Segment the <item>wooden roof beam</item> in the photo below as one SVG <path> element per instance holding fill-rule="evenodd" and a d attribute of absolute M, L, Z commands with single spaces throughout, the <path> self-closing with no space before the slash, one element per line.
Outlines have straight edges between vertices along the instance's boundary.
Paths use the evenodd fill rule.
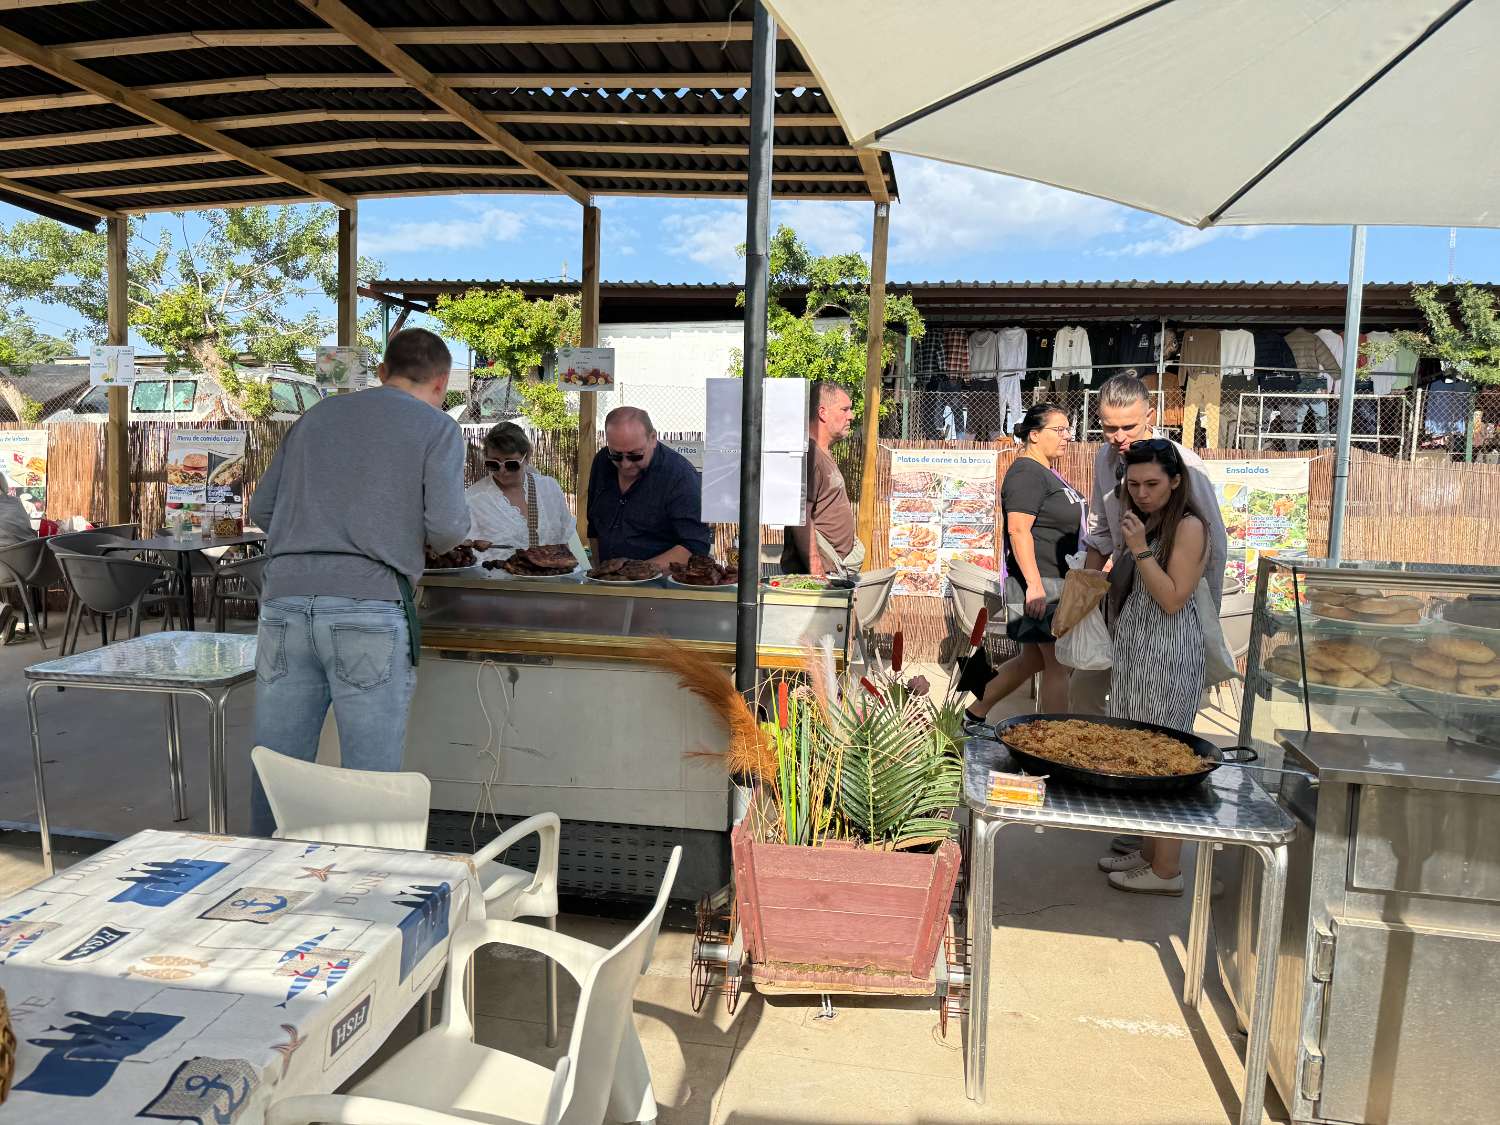
<path fill-rule="evenodd" d="M 351 197 L 275 159 L 262 155 L 241 142 L 185 117 L 177 112 L 65 57 L 54 49 L 39 44 L 0 26 L 0 48 L 26 59 L 28 63 L 83 90 L 99 95 L 163 128 L 181 135 L 203 146 L 223 153 L 265 174 L 274 176 L 308 193 L 345 208 L 352 208 L 354 203 Z"/>
<path fill-rule="evenodd" d="M 6 181 L 0 185 L 1 190 L 81 212 L 100 218 L 122 218 L 122 213 L 28 184 L 10 181 Z"/>
<path fill-rule="evenodd" d="M 879 152 L 866 148 L 861 148 L 854 151 L 870 189 L 872 197 L 877 203 L 890 203 L 890 197 L 884 172 L 880 164 Z"/>
<path fill-rule="evenodd" d="M 542 180 L 586 207 L 591 202 L 587 189 L 557 170 L 555 166 L 487 117 L 452 87 L 444 83 L 394 43 L 383 33 L 365 21 L 339 0 L 300 0 L 302 6 L 340 32 L 382 65 L 406 79 L 408 83 L 435 104 L 451 113 L 478 135 L 538 175 Z M 453 28 L 455 35 L 461 37 L 465 29 Z"/>

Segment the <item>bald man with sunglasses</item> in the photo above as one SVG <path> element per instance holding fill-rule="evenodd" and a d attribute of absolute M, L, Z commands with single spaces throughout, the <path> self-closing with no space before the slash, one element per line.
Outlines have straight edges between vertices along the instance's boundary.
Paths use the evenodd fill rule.
<path fill-rule="evenodd" d="M 595 563 L 617 558 L 649 561 L 664 573 L 673 562 L 686 562 L 692 554 L 709 555 L 712 542 L 711 530 L 701 521 L 701 483 L 698 473 L 682 454 L 660 443 L 647 411 L 633 407 L 617 407 L 605 417 L 605 446 L 596 454 L 590 473 L 588 495 L 588 533 Z"/>

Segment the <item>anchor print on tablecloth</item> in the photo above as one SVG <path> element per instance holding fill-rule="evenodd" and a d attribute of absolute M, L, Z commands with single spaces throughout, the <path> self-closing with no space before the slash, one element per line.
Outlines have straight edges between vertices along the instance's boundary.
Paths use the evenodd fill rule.
<path fill-rule="evenodd" d="M 237 889 L 221 901 L 200 914 L 199 918 L 221 921 L 246 921 L 265 925 L 310 898 L 312 892 L 248 886 Z"/>
<path fill-rule="evenodd" d="M 451 895 L 451 886 L 446 882 L 438 884 L 415 884 L 411 890 L 403 892 L 403 897 L 395 900 L 395 905 L 408 907 L 410 912 L 397 923 L 402 940 L 399 979 L 403 984 L 424 957 L 434 949 L 448 936 Z"/>
<path fill-rule="evenodd" d="M 185 893 L 197 887 L 228 866 L 226 862 L 191 859 L 177 859 L 168 861 L 150 861 L 130 868 L 131 873 L 118 878 L 132 885 L 109 900 L 116 903 L 130 903 L 157 908 L 169 906 Z"/>
<path fill-rule="evenodd" d="M 260 1080 L 250 1063 L 242 1059 L 227 1060 L 200 1056 L 183 1062 L 172 1075 L 160 1093 L 138 1113 L 136 1117 L 195 1122 L 199 1125 L 231 1125 L 244 1109 Z"/>
<path fill-rule="evenodd" d="M 109 1081 L 121 1061 L 139 1053 L 165 1035 L 184 1018 L 177 1015 L 116 1009 L 105 1015 L 95 1015 L 81 1011 L 66 1012 L 69 1023 L 49 1026 L 43 1034 L 26 1040 L 31 1046 L 45 1048 L 47 1052 L 27 1077 L 14 1085 L 15 1090 L 56 1096 L 91 1097 L 99 1093 Z"/>

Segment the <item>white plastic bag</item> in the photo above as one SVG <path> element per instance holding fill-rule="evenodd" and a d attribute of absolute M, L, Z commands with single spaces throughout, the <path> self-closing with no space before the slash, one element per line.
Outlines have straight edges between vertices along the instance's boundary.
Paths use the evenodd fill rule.
<path fill-rule="evenodd" d="M 1103 670 L 1111 668 L 1113 663 L 1113 651 L 1112 642 L 1105 623 L 1101 607 L 1096 606 L 1075 626 L 1056 642 L 1055 652 L 1058 660 L 1061 664 L 1077 670 Z"/>

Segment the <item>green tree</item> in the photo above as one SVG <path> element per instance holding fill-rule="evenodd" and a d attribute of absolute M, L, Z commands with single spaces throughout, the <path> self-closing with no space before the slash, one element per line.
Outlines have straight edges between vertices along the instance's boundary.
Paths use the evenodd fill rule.
<path fill-rule="evenodd" d="M 1469 282 L 1460 282 L 1456 288 L 1454 303 L 1459 317 L 1454 319 L 1453 306 L 1441 298 L 1437 285 L 1414 286 L 1412 296 L 1428 325 L 1427 332 L 1397 331 L 1391 344 L 1368 349 L 1369 356 L 1375 363 L 1385 358 L 1397 347 L 1408 347 L 1419 355 L 1438 358 L 1445 370 L 1453 370 L 1476 383 L 1500 384 L 1500 317 L 1494 292 Z"/>
<path fill-rule="evenodd" d="M 870 269 L 861 254 L 813 255 L 791 227 L 781 226 L 769 244 L 767 375 L 771 377 L 794 377 L 835 381 L 849 390 L 857 411 L 862 411 L 870 305 Z M 888 294 L 885 308 L 883 362 L 890 362 L 904 335 L 920 340 L 926 327 L 909 294 Z M 743 375 L 743 357 L 737 350 L 732 374 Z M 843 318 L 845 323 L 819 328 L 817 319 Z"/>
<path fill-rule="evenodd" d="M 333 303 L 306 308 L 306 301 L 320 291 L 331 303 L 336 293 L 337 225 L 333 208 L 301 205 L 206 211 L 196 222 L 200 229 L 190 234 L 186 215 L 178 213 L 177 231 L 164 227 L 154 244 L 144 238 L 141 219 L 131 220 L 127 254 L 129 322 L 138 337 L 167 356 L 169 369 L 207 370 L 215 375 L 244 358 L 257 365 L 283 363 L 309 372 L 307 354 L 335 330 Z M 37 300 L 68 307 L 84 319 L 87 336 L 103 340 L 107 322 L 107 242 L 104 233 L 76 230 L 46 219 L 32 219 L 0 229 L 0 300 Z M 359 346 L 373 347 L 377 311 L 371 305 L 360 319 Z M 381 263 L 362 258 L 357 267 L 361 281 L 379 274 Z"/>
<path fill-rule="evenodd" d="M 541 430 L 569 429 L 576 425 L 576 407 L 559 387 L 527 378 L 543 362 L 545 354 L 565 346 L 578 346 L 581 336 L 581 310 L 577 295 L 562 295 L 546 300 L 530 300 L 516 288 L 486 289 L 474 288 L 457 297 L 443 295 L 430 314 L 442 327 L 446 336 L 462 341 L 493 364 L 512 381 L 521 399 L 524 417 Z"/>
<path fill-rule="evenodd" d="M 0 366 L 14 371 L 33 364 L 50 362 L 58 358 L 72 354 L 76 345 L 72 340 L 50 336 L 38 331 L 32 318 L 22 309 L 0 307 Z"/>

